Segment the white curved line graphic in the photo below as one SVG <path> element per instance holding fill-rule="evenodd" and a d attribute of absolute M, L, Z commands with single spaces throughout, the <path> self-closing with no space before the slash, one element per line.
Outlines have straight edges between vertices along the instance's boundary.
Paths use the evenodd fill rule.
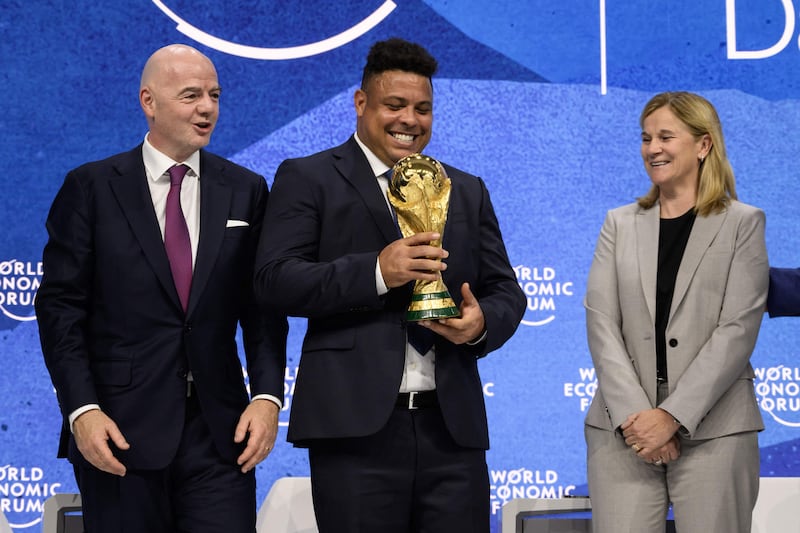
<path fill-rule="evenodd" d="M 360 22 L 347 30 L 329 38 L 316 42 L 294 47 L 278 48 L 266 48 L 243 45 L 224 40 L 209 34 L 189 24 L 178 16 L 160 0 L 151 0 L 161 11 L 178 24 L 176 29 L 190 38 L 211 48 L 233 55 L 252 59 L 267 60 L 283 60 L 294 59 L 316 55 L 332 50 L 354 40 L 369 31 L 384 19 L 396 8 L 396 4 L 390 0 L 385 1 L 378 9 Z"/>
<path fill-rule="evenodd" d="M 529 326 L 541 326 L 546 324 L 554 320 L 555 319 L 555 315 L 551 315 L 551 316 L 545 319 L 538 321 L 529 321 L 523 320 L 520 322 L 524 325 Z"/>
<path fill-rule="evenodd" d="M 782 425 L 789 427 L 796 428 L 800 427 L 800 423 L 796 422 L 791 422 L 784 420 L 775 414 L 770 410 L 768 410 L 762 407 L 762 411 L 768 413 L 774 420 Z"/>
<path fill-rule="evenodd" d="M 0 305 L 0 311 L 6 316 L 12 319 L 19 321 L 31 321 L 36 320 L 36 315 L 25 317 L 14 314 L 7 310 L 4 306 Z"/>
<path fill-rule="evenodd" d="M 30 522 L 21 524 L 11 523 L 9 521 L 9 526 L 13 529 L 22 529 L 30 527 L 40 522 L 41 522 L 42 518 L 40 517 Z"/>

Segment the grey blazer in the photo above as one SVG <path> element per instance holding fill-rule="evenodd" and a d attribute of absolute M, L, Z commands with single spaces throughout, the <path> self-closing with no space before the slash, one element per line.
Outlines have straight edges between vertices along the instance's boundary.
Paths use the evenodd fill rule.
<path fill-rule="evenodd" d="M 745 431 L 762 430 L 764 426 L 756 399 L 753 384 L 754 373 L 749 361 L 764 313 L 768 284 L 768 262 L 764 236 L 765 218 L 763 211 L 734 200 L 724 212 L 696 219 L 678 272 L 666 335 L 670 395 L 660 406 L 679 420 L 688 439 L 707 439 Z M 659 224 L 659 206 L 646 210 L 634 203 L 609 211 L 597 242 L 584 301 L 588 342 L 599 385 L 584 423 L 601 429 L 614 430 L 632 413 L 656 407 L 655 303 Z"/>

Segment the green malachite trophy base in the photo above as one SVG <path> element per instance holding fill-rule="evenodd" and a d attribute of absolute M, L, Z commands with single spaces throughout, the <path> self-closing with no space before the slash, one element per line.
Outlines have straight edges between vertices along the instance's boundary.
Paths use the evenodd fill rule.
<path fill-rule="evenodd" d="M 432 320 L 444 318 L 451 318 L 460 316 L 460 313 L 448 291 L 429 293 L 413 294 L 409 307 L 406 313 L 406 321 Z"/>

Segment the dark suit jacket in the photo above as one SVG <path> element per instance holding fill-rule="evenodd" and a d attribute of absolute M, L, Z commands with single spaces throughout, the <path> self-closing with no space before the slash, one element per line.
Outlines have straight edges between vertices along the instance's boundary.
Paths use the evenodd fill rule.
<path fill-rule="evenodd" d="M 767 305 L 770 317 L 789 316 L 800 316 L 800 268 L 781 268 L 771 267 L 769 271 L 770 278 Z"/>
<path fill-rule="evenodd" d="M 363 152 L 352 137 L 344 145 L 304 158 L 284 161 L 277 172 L 265 220 L 272 231 L 262 234 L 256 265 L 256 293 L 261 303 L 288 314 L 309 318 L 292 406 L 288 439 L 297 444 L 313 439 L 365 436 L 375 433 L 386 424 L 396 400 L 404 368 L 405 332 L 404 314 L 411 294 L 407 287 L 393 289 L 380 298 L 375 287 L 375 269 L 378 252 L 400 236 L 385 199 Z M 443 247 L 451 252 L 444 280 L 457 304 L 461 301 L 460 285 L 468 281 L 482 308 L 488 332 L 486 341 L 476 346 L 455 345 L 440 337 L 436 341 L 436 386 L 445 423 L 456 442 L 465 447 L 488 448 L 488 432 L 477 359 L 500 346 L 513 334 L 525 310 L 525 299 L 508 260 L 500 230 L 483 181 L 451 167 L 446 167 L 452 186 L 448 219 L 443 234 Z"/>
<path fill-rule="evenodd" d="M 67 175 L 47 218 L 49 240 L 44 250 L 44 275 L 35 301 L 42 348 L 66 424 L 59 452 L 63 457 L 69 431 L 65 417 L 80 406 L 95 403 L 116 422 L 132 448 L 115 453 L 128 468 L 162 469 L 173 457 L 181 436 L 185 411 L 187 372 L 191 370 L 202 410 L 219 452 L 232 463 L 243 448 L 233 444 L 234 427 L 249 401 L 235 342 L 237 322 L 241 323 L 251 394 L 268 393 L 282 399 L 287 325 L 285 317 L 260 315 L 252 297 L 252 272 L 255 249 L 261 231 L 268 194 L 264 178 L 206 151 L 200 152 L 201 192 L 200 234 L 188 310 L 185 314 L 179 302 L 146 180 L 141 145 L 132 151 L 78 167 Z M 82 459 L 73 442 L 68 452 L 71 461 Z M 248 225 L 227 227 L 227 220 L 246 221 Z"/>

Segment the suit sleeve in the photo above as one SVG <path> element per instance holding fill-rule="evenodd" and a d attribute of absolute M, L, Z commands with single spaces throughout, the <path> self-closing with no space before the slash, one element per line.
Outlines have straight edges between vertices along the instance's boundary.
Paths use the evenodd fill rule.
<path fill-rule="evenodd" d="M 767 306 L 770 317 L 793 316 L 800 316 L 800 269 L 782 268 L 771 267 L 769 273 L 769 288 Z"/>
<path fill-rule="evenodd" d="M 487 189 L 483 181 L 478 179 L 481 196 L 479 214 L 480 252 L 479 257 L 480 263 L 477 283 L 471 283 L 471 289 L 478 301 L 484 316 L 487 335 L 486 340 L 475 347 L 478 356 L 482 356 L 501 347 L 514 333 L 523 317 L 527 306 L 527 300 L 518 283 L 508 257 L 497 218 Z M 450 293 L 457 292 L 460 300 L 460 287 L 449 287 Z"/>
<path fill-rule="evenodd" d="M 243 337 L 243 343 L 249 376 L 251 397 L 260 394 L 269 394 L 284 401 L 284 372 L 286 360 L 286 349 L 288 330 L 288 323 L 285 315 L 272 309 L 260 310 L 252 288 L 246 292 L 245 306 L 240 321 Z M 270 230 L 264 226 L 264 215 L 269 195 L 265 181 L 259 176 L 253 220 L 252 265 L 255 258 L 255 249 L 262 233 Z"/>
<path fill-rule="evenodd" d="M 88 310 L 91 299 L 94 273 L 93 225 L 87 192 L 83 188 L 74 170 L 66 178 L 51 207 L 46 223 L 49 238 L 43 253 L 43 278 L 35 302 L 35 306 L 41 344 L 46 364 L 57 393 L 61 410 L 65 418 L 80 406 L 99 403 L 94 386 L 89 364 L 89 349 L 87 343 L 87 322 Z"/>
<path fill-rule="evenodd" d="M 591 355 L 597 374 L 599 384 L 613 427 L 619 427 L 631 413 L 638 412 L 652 407 L 646 393 L 642 387 L 627 350 L 622 332 L 622 315 L 619 297 L 619 277 L 627 274 L 617 271 L 616 246 L 618 223 L 613 213 L 608 213 L 599 235 L 588 279 L 585 300 L 587 338 Z"/>
<path fill-rule="evenodd" d="M 322 231 L 328 231 L 330 235 L 347 233 L 355 239 L 359 237 L 358 230 L 350 227 L 344 213 L 341 219 L 326 216 L 326 221 L 334 221 L 338 226 L 323 228 L 323 197 L 326 192 L 316 185 L 309 175 L 300 169 L 297 160 L 289 160 L 282 163 L 277 171 L 264 223 L 269 230 L 262 233 L 256 261 L 256 292 L 259 302 L 266 308 L 274 308 L 293 316 L 316 317 L 367 309 L 379 309 L 383 305 L 375 287 L 375 267 L 379 249 L 360 252 L 340 253 L 343 246 L 328 254 L 321 250 Z"/>

